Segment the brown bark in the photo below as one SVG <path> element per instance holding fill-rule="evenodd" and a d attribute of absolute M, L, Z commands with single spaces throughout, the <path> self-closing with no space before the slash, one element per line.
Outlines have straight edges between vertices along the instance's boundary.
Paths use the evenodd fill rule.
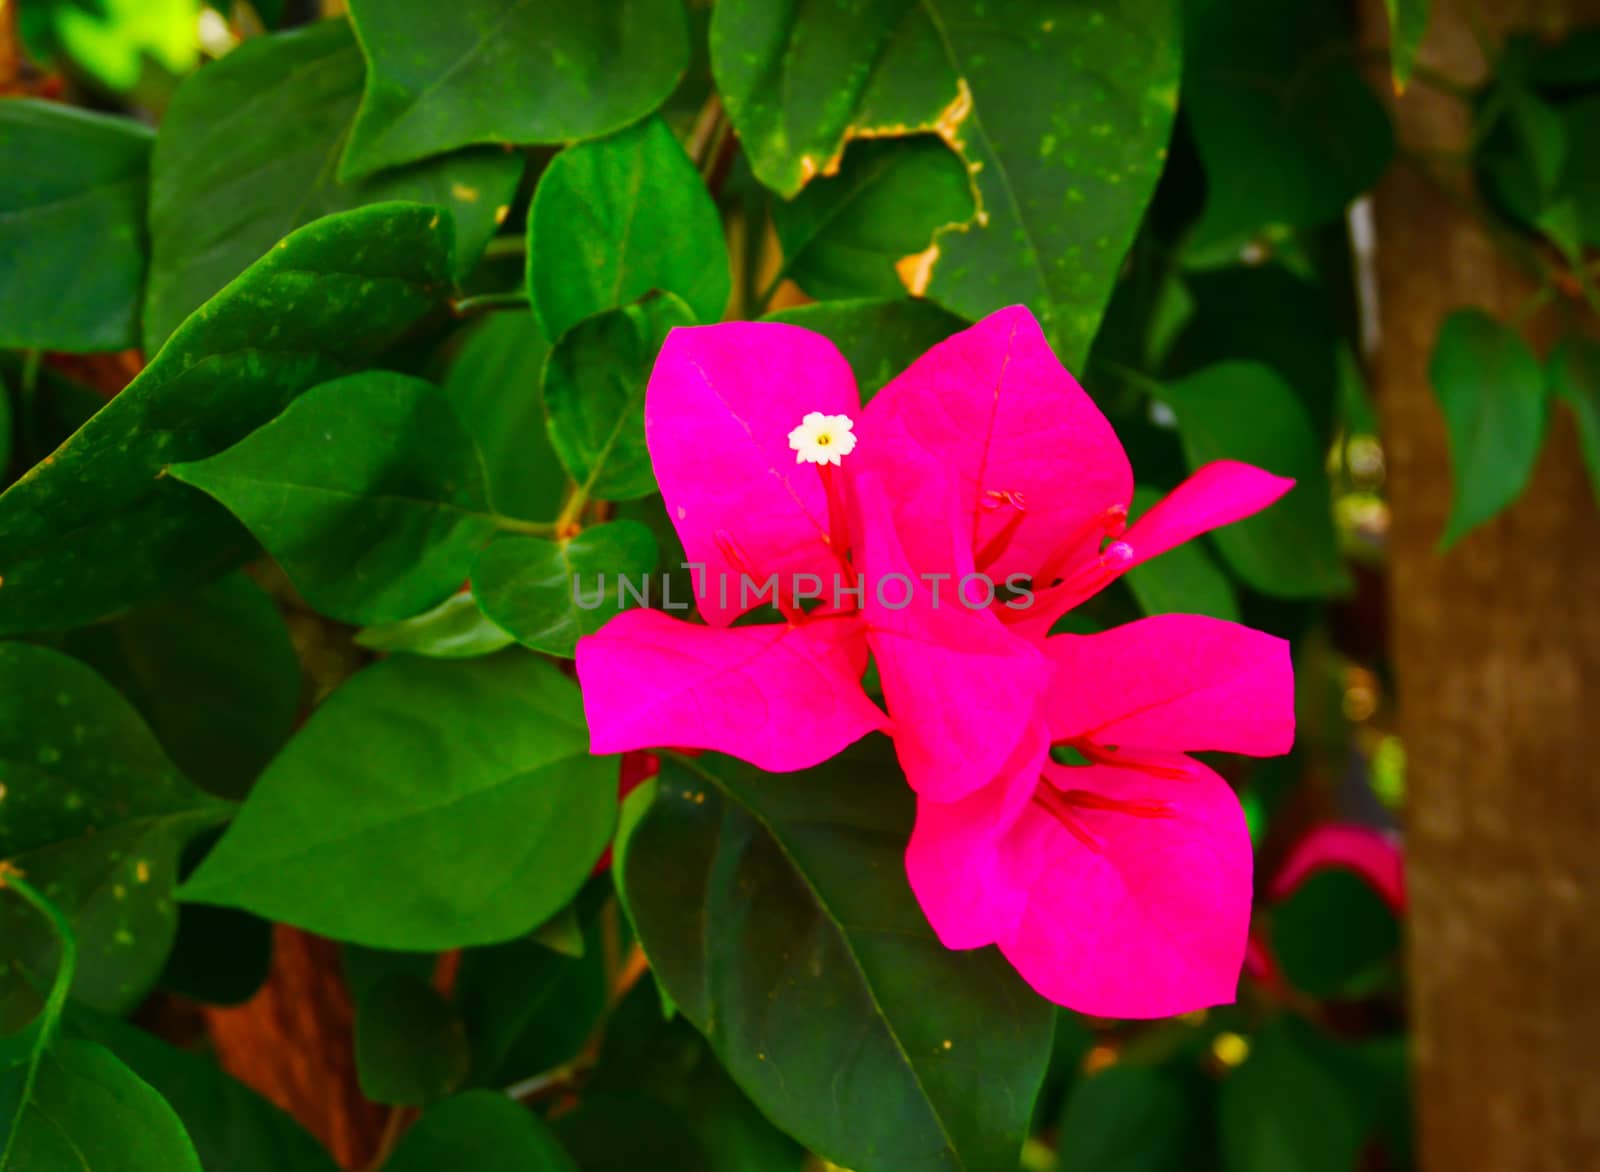
<path fill-rule="evenodd" d="M 1382 336 L 1374 372 L 1389 459 L 1393 518 L 1391 563 L 1392 645 L 1408 764 L 1407 861 L 1412 910 L 1409 932 L 1421 1167 L 1427 1172 L 1570 1172 L 1600 1167 L 1600 875 L 1600 788 L 1591 759 L 1600 723 L 1600 520 L 1566 411 L 1558 407 L 1531 485 L 1513 508 L 1442 555 L 1436 548 L 1450 507 L 1451 479 L 1444 426 L 1427 379 L 1427 364 L 1440 322 L 1452 309 L 1475 304 L 1510 322 L 1535 286 L 1486 235 L 1478 218 L 1404 162 L 1381 185 L 1376 200 L 1378 278 Z M 1480 14 L 1492 35 L 1510 27 L 1550 32 L 1600 20 L 1598 0 L 1494 0 L 1493 5 L 1436 0 L 1422 61 L 1454 79 L 1477 80 L 1485 70 L 1469 18 Z M 1396 103 L 1397 137 L 1409 148 L 1460 150 L 1468 140 L 1469 110 L 1459 101 L 1416 84 Z M 1529 337 L 1542 348 L 1559 326 L 1556 314 L 1534 320 Z M 1381 4 L 1366 11 L 1370 29 L 1383 25 Z"/>
<path fill-rule="evenodd" d="M 341 976 L 337 945 L 280 924 L 275 928 L 273 969 L 264 987 L 246 1004 L 237 1008 L 205 1010 L 208 1028 L 221 1066 L 291 1114 L 328 1148 L 343 1168 L 365 1167 L 377 1152 L 384 1125 L 384 1111 L 363 1099 L 356 1079 L 352 1037 L 353 1012 Z"/>

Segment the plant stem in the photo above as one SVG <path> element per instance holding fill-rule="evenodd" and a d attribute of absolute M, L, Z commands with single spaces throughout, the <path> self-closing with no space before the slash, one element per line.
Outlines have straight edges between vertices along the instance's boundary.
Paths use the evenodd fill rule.
<path fill-rule="evenodd" d="M 530 303 L 528 295 L 524 290 L 500 293 L 484 294 L 463 298 L 452 303 L 452 311 L 459 317 L 466 317 L 481 313 L 502 310 L 514 310 L 527 309 Z"/>
<path fill-rule="evenodd" d="M 495 236 L 484 249 L 484 259 L 524 256 L 526 252 L 526 238 L 521 234 Z"/>
<path fill-rule="evenodd" d="M 1097 364 L 1101 369 L 1127 383 L 1155 397 L 1159 398 L 1166 393 L 1166 388 L 1159 380 L 1120 363 L 1101 358 Z"/>
<path fill-rule="evenodd" d="M 560 522 L 546 522 L 525 520 L 497 513 L 489 514 L 496 525 L 503 531 L 539 537 L 553 537 L 558 531 Z"/>
<path fill-rule="evenodd" d="M 47 1047 L 57 1031 L 75 974 L 77 954 L 76 944 L 70 925 L 61 911 L 27 882 L 14 864 L 0 860 L 0 888 L 13 890 L 40 914 L 50 921 L 60 942 L 60 960 L 43 1008 L 38 1019 L 38 1031 L 32 1043 L 22 1092 L 16 1101 L 15 1111 L 20 1113 L 30 1101 L 39 1066 Z M 0 1167 L 9 1167 L 12 1148 L 21 1129 L 10 1125 L 8 1139 L 0 1155 Z"/>

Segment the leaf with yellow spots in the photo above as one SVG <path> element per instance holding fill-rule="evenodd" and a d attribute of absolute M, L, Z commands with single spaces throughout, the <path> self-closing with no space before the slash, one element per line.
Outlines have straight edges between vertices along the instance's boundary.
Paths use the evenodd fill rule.
<path fill-rule="evenodd" d="M 452 227 L 448 213 L 426 205 L 389 203 L 324 217 L 290 235 L 191 316 L 135 380 L 43 461 L 0 495 L 0 635 L 70 628 L 108 616 L 172 589 L 205 581 L 241 561 L 253 547 L 248 535 L 223 507 L 165 474 L 167 465 L 214 456 L 275 416 L 306 389 L 366 366 L 449 293 Z"/>
<path fill-rule="evenodd" d="M 835 173 L 850 139 L 928 133 L 940 135 L 965 161 L 977 207 L 975 222 L 945 231 L 912 274 L 922 293 L 971 320 L 1015 302 L 1032 308 L 1069 366 L 1082 361 L 1161 170 L 1178 99 L 1180 25 L 1173 0 L 1119 0 L 1091 5 L 1071 0 L 872 0 L 855 4 L 772 5 L 762 0 L 724 0 L 713 10 L 712 55 L 720 91 L 759 179 L 789 198 L 815 176 Z"/>
<path fill-rule="evenodd" d="M 82 1003 L 119 1013 L 139 1002 L 161 971 L 176 929 L 176 911 L 172 896 L 179 852 L 193 835 L 227 817 L 230 806 L 201 792 L 177 772 L 132 706 L 88 667 L 55 651 L 26 643 L 0 643 L 0 857 L 13 865 L 70 920 L 81 957 L 72 993 Z M 0 1034 L 15 1029 L 32 1017 L 56 967 L 59 944 L 50 925 L 20 901 L 0 901 Z"/>
<path fill-rule="evenodd" d="M 494 147 L 478 147 L 445 155 L 354 182 L 339 182 L 333 166 L 359 102 L 365 73 L 364 61 L 345 20 L 251 40 L 183 82 L 167 111 L 151 162 L 151 268 L 145 300 L 144 347 L 153 353 L 187 315 L 293 229 L 324 215 L 387 200 L 411 200 L 451 208 L 455 218 L 455 276 L 463 276 L 475 263 L 499 225 L 498 209 L 512 200 L 524 168 L 523 156 Z"/>
<path fill-rule="evenodd" d="M 935 136 L 925 135 L 899 140 L 877 140 L 852 145 L 838 174 L 813 180 L 793 201 L 774 203 L 773 218 L 784 253 L 784 273 L 815 298 L 888 297 L 925 288 L 928 278 L 918 280 L 916 260 L 938 251 L 930 246 L 938 232 L 970 223 L 976 211 L 968 174 L 960 158 Z M 913 262 L 909 272 L 900 266 L 906 260 Z"/>

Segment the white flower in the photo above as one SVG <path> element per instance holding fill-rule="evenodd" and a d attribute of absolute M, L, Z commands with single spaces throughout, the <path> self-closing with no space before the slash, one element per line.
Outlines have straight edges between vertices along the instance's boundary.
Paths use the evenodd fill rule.
<path fill-rule="evenodd" d="M 812 412 L 805 415 L 800 425 L 791 431 L 788 436 L 790 447 L 797 453 L 796 462 L 801 463 L 840 465 L 842 457 L 849 454 L 856 444 L 852 420 L 846 415 L 826 415 L 819 412 Z"/>

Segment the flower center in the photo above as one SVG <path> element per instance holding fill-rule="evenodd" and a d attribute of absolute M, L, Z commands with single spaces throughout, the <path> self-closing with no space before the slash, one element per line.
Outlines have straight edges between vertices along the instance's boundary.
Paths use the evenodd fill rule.
<path fill-rule="evenodd" d="M 839 466 L 842 457 L 853 451 L 856 440 L 853 430 L 853 421 L 847 415 L 829 415 L 819 412 L 809 412 L 788 435 L 789 446 L 796 454 L 796 463 Z"/>
<path fill-rule="evenodd" d="M 1072 786 L 1072 770 L 1082 767 L 1048 761 L 1031 798 L 1090 851 L 1100 853 L 1102 847 L 1083 818 L 1085 812 L 1091 811 L 1151 819 L 1175 817 L 1175 812 L 1168 803 L 1155 799 L 1123 799 Z M 1105 748 L 1082 740 L 1069 743 L 1088 763 L 1133 768 L 1160 776 L 1185 777 L 1183 770 L 1150 762 L 1137 762 L 1131 757 L 1120 756 L 1118 750 Z"/>

